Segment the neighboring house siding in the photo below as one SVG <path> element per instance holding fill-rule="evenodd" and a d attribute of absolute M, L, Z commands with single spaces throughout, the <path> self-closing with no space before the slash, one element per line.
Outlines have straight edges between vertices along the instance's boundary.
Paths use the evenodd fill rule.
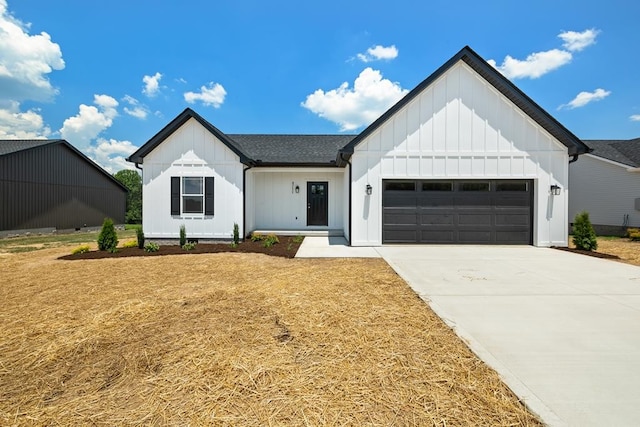
<path fill-rule="evenodd" d="M 568 161 L 567 148 L 550 135 L 464 63 L 459 62 L 356 146 L 352 159 L 353 168 L 352 187 L 352 244 L 356 246 L 380 245 L 382 241 L 382 214 L 381 210 L 382 180 L 395 178 L 502 179 L 530 179 L 534 181 L 534 205 L 533 244 L 539 246 L 566 245 L 568 230 L 566 221 L 567 205 Z M 563 188 L 562 195 L 551 197 L 549 191 L 550 184 L 558 184 Z M 373 194 L 366 197 L 365 190 L 367 184 L 373 185 Z"/>
<path fill-rule="evenodd" d="M 239 162 L 239 157 L 195 120 L 191 118 L 145 157 L 143 167 L 143 228 L 146 236 L 150 238 L 178 238 L 180 225 L 185 225 L 188 237 L 197 238 L 227 239 L 232 237 L 234 222 L 239 225 L 241 236 L 243 232 L 243 198 L 242 183 L 243 165 Z M 190 214 L 171 215 L 171 177 L 214 177 L 214 215 Z"/>
<path fill-rule="evenodd" d="M 0 194 L 1 199 L 0 230 L 25 230 L 45 228 L 71 229 L 101 225 L 105 217 L 110 217 L 118 224 L 123 224 L 125 220 L 126 191 L 105 175 L 96 167 L 61 143 L 39 146 L 38 147 L 5 155 L 0 157 Z"/>
<path fill-rule="evenodd" d="M 254 168 L 247 174 L 252 176 L 250 182 L 252 190 L 247 202 L 249 223 L 247 227 L 252 229 L 273 230 L 316 230 L 320 229 L 333 230 L 344 230 L 344 202 L 347 198 L 344 192 L 345 169 L 339 168 Z M 328 226 L 307 226 L 307 182 L 328 182 Z M 299 186 L 299 193 L 295 192 L 295 185 Z"/>
<path fill-rule="evenodd" d="M 582 155 L 577 162 L 571 164 L 569 168 L 569 176 L 571 187 L 571 194 L 569 200 L 569 222 L 572 223 L 577 213 L 585 210 L 589 213 L 591 222 L 595 225 L 613 226 L 622 228 L 625 216 L 629 217 L 628 226 L 635 227 L 640 227 L 640 211 L 635 208 L 635 200 L 640 197 L 640 173 L 627 171 L 631 166 L 614 163 L 592 155 Z"/>

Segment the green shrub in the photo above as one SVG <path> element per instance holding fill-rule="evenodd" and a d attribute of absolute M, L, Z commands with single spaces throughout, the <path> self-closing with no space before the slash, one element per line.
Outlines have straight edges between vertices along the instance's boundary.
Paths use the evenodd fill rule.
<path fill-rule="evenodd" d="M 577 214 L 574 220 L 573 229 L 573 242 L 577 249 L 591 251 L 596 250 L 598 246 L 596 234 L 590 221 L 588 212 L 584 211 Z"/>
<path fill-rule="evenodd" d="M 640 241 L 640 228 L 628 228 L 626 233 L 626 237 L 633 241 Z"/>
<path fill-rule="evenodd" d="M 179 235 L 180 235 L 180 239 L 179 243 L 182 248 L 187 242 L 186 235 L 186 228 L 184 224 L 180 226 Z"/>
<path fill-rule="evenodd" d="M 99 250 L 103 251 L 116 252 L 118 243 L 117 235 L 112 219 L 108 218 L 105 218 L 102 228 L 97 240 Z"/>
<path fill-rule="evenodd" d="M 255 232 L 251 234 L 251 238 L 250 238 L 252 242 L 261 241 L 264 239 L 264 236 L 258 233 L 255 233 Z"/>
<path fill-rule="evenodd" d="M 233 230 L 233 239 L 232 246 L 237 247 L 239 243 L 239 227 L 237 223 L 234 223 Z"/>
<path fill-rule="evenodd" d="M 305 237 L 301 235 L 297 235 L 292 239 L 293 243 L 299 244 L 303 242 L 304 238 Z"/>
<path fill-rule="evenodd" d="M 73 249 L 71 253 L 75 255 L 76 254 L 80 254 L 88 252 L 90 249 L 91 248 L 87 245 L 83 245 Z"/>
<path fill-rule="evenodd" d="M 137 243 L 137 247 L 140 249 L 144 249 L 145 243 L 145 238 L 144 233 L 142 227 L 137 227 L 136 229 Z"/>
<path fill-rule="evenodd" d="M 193 250 L 196 247 L 197 243 L 195 242 L 188 242 L 183 245 L 182 244 L 182 249 L 186 250 L 187 251 Z"/>
<path fill-rule="evenodd" d="M 272 234 L 266 236 L 263 241 L 263 245 L 265 248 L 269 248 L 273 246 L 274 244 L 279 243 L 279 240 L 277 236 Z"/>
<path fill-rule="evenodd" d="M 134 240 L 132 240 L 127 242 L 122 245 L 122 248 L 134 248 L 138 247 L 138 242 Z"/>
<path fill-rule="evenodd" d="M 152 242 L 148 242 L 144 247 L 144 251 L 147 252 L 155 252 L 159 251 L 159 247 L 160 248 L 158 244 Z"/>

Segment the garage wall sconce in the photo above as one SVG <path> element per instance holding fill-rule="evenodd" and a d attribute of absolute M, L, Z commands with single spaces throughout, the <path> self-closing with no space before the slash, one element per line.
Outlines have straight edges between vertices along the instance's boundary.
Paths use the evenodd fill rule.
<path fill-rule="evenodd" d="M 557 196 L 561 194 L 561 187 L 555 184 L 554 184 L 550 186 L 550 193 L 555 196 Z"/>
<path fill-rule="evenodd" d="M 372 193 L 372 186 L 369 184 L 367 184 L 366 187 L 366 193 L 367 195 L 371 195 Z"/>
<path fill-rule="evenodd" d="M 295 188 L 295 193 L 299 193 L 300 192 L 300 188 L 299 185 L 296 185 Z"/>

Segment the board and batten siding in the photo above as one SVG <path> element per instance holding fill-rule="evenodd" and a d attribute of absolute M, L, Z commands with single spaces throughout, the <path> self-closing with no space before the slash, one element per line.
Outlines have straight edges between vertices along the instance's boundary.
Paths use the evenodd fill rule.
<path fill-rule="evenodd" d="M 238 156 L 194 119 L 191 118 L 146 156 L 143 165 L 143 229 L 147 238 L 179 238 L 179 227 L 184 224 L 188 238 L 231 239 L 234 223 L 239 224 L 241 236 L 243 232 L 243 167 Z M 171 177 L 214 177 L 214 215 L 197 215 L 193 214 L 171 215 Z"/>
<path fill-rule="evenodd" d="M 247 171 L 247 187 L 252 189 L 247 191 L 247 227 L 248 231 L 257 230 L 299 230 L 303 232 L 307 230 L 344 230 L 344 203 L 347 199 L 345 192 L 345 168 L 254 168 Z M 316 182 L 323 181 L 328 182 L 328 226 L 307 226 L 307 182 Z M 299 193 L 295 193 L 295 186 L 299 186 Z"/>
<path fill-rule="evenodd" d="M 403 179 L 531 179 L 534 183 L 534 204 L 533 244 L 537 246 L 566 245 L 568 232 L 567 215 L 568 161 L 567 148 L 553 137 L 463 62 L 459 62 L 399 110 L 356 146 L 352 159 L 353 168 L 352 185 L 352 246 L 380 245 L 382 241 L 382 214 L 381 203 L 383 179 Z M 560 196 L 551 196 L 549 190 L 551 184 L 559 184 L 563 190 Z M 366 196 L 366 184 L 373 185 L 373 195 Z"/>
<path fill-rule="evenodd" d="M 571 164 L 569 168 L 569 177 L 571 188 L 571 194 L 569 200 L 569 222 L 573 222 L 575 215 L 582 211 L 587 211 L 593 225 L 623 226 L 625 215 L 628 215 L 628 227 L 640 227 L 640 210 L 636 209 L 635 200 L 640 197 L 640 172 L 629 171 L 631 167 L 588 154 L 580 157 L 578 161 Z"/>

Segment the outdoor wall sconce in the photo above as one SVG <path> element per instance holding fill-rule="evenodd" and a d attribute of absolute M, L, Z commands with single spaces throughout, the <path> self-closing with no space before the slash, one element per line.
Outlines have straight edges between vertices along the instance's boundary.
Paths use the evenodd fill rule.
<path fill-rule="evenodd" d="M 300 192 L 300 188 L 299 185 L 296 185 L 295 188 L 295 193 L 299 193 Z"/>
<path fill-rule="evenodd" d="M 366 187 L 366 193 L 367 195 L 371 195 L 372 193 L 372 186 L 369 184 L 367 184 Z"/>
<path fill-rule="evenodd" d="M 550 193 L 555 196 L 557 196 L 561 194 L 561 187 L 555 184 L 554 184 L 550 186 Z"/>

